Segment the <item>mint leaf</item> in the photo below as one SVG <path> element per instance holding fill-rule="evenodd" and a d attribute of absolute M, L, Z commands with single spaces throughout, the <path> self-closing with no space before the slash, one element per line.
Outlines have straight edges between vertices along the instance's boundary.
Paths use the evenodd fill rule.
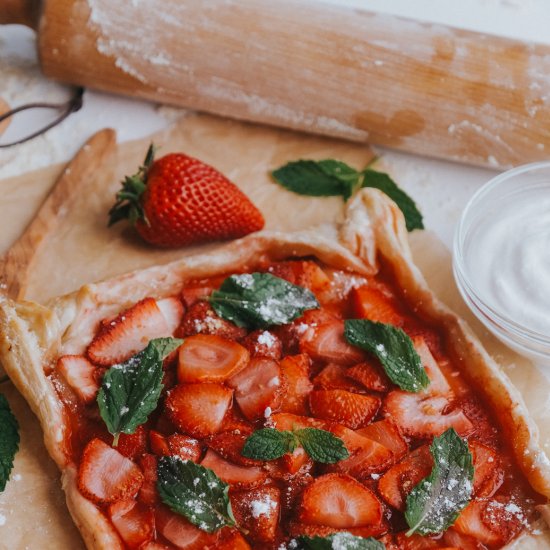
<path fill-rule="evenodd" d="M 467 505 L 471 499 L 472 493 L 474 470 L 472 456 L 466 441 L 460 438 L 454 429 L 450 428 L 442 435 L 434 439 L 430 449 L 434 462 L 434 466 L 430 475 L 415 486 L 407 498 L 405 516 L 410 529 L 407 536 L 417 533 L 424 535 L 441 533 L 453 525 L 460 513 Z"/>
<path fill-rule="evenodd" d="M 272 175 L 276 182 L 289 190 L 302 195 L 313 196 L 342 196 L 345 192 L 351 179 L 358 180 L 359 173 L 344 163 L 330 159 L 321 161 L 303 160 L 291 162 L 273 171 Z"/>
<path fill-rule="evenodd" d="M 316 462 L 331 464 L 349 457 L 349 454 L 342 440 L 330 432 L 321 429 L 307 428 L 290 431 L 284 430 L 280 431 L 272 428 L 264 428 L 257 431 L 247 438 L 241 454 L 248 458 L 263 460 L 274 460 L 288 453 L 292 453 L 298 445 L 302 446 L 307 454 Z"/>
<path fill-rule="evenodd" d="M 340 161 L 332 159 L 325 159 L 320 161 L 308 160 L 301 160 L 289 163 L 273 171 L 272 175 L 276 182 L 289 190 L 302 195 L 313 196 L 341 196 L 347 201 L 358 189 L 368 187 L 379 189 L 395 202 L 403 213 L 408 231 L 424 228 L 422 215 L 418 209 L 413 199 L 401 189 L 397 185 L 387 173 L 379 172 L 367 167 L 366 169 L 360 172 Z"/>
<path fill-rule="evenodd" d="M 305 428 L 294 431 L 294 434 L 308 455 L 316 462 L 328 464 L 332 464 L 349 457 L 349 453 L 342 440 L 330 432 L 325 430 L 314 428 Z"/>
<path fill-rule="evenodd" d="M 233 275 L 224 280 L 219 290 L 213 292 L 209 299 L 210 303 L 218 315 L 227 320 L 231 321 L 240 327 L 261 328 L 266 328 L 270 326 L 286 324 L 301 316 L 305 310 L 320 308 L 319 304 L 313 293 L 307 289 L 290 283 L 285 280 L 267 273 L 250 273 L 252 274 Z"/>
<path fill-rule="evenodd" d="M 0 394 L 0 492 L 4 491 L 12 470 L 14 458 L 19 448 L 20 439 L 19 432 L 19 426 L 17 421 L 11 410 L 8 402 L 4 395 Z"/>
<path fill-rule="evenodd" d="M 297 540 L 301 543 L 303 550 L 332 550 L 336 549 L 341 550 L 385 550 L 385 545 L 372 537 L 366 538 L 358 537 L 346 532 L 342 532 L 324 537 L 316 536 L 312 537 L 306 536 L 299 536 Z"/>
<path fill-rule="evenodd" d="M 274 460 L 279 458 L 285 454 L 293 452 L 296 447 L 296 440 L 292 432 L 286 431 L 279 431 L 273 428 L 265 428 L 255 431 L 252 435 L 248 437 L 243 447 L 241 454 L 248 458 L 263 460 Z"/>
<path fill-rule="evenodd" d="M 367 187 L 376 188 L 383 192 L 396 203 L 404 215 L 406 227 L 409 232 L 415 229 L 424 229 L 423 218 L 413 199 L 402 190 L 396 184 L 387 173 L 379 172 L 368 168 L 363 171 L 363 179 L 361 187 Z"/>
<path fill-rule="evenodd" d="M 162 381 L 163 375 L 162 361 L 170 353 L 182 344 L 183 340 L 171 338 L 159 338 L 150 341 L 146 348 L 123 363 L 111 367 L 104 375 L 97 399 L 100 414 L 110 433 L 114 435 L 113 445 L 117 446 L 120 433 L 133 434 L 138 426 L 146 422 L 149 414 L 155 410 L 163 387 Z"/>
<path fill-rule="evenodd" d="M 212 533 L 226 526 L 231 526 L 235 525 L 228 494 L 229 485 L 224 482 L 210 469 L 181 458 L 177 456 L 164 456 L 159 459 L 157 470 L 158 475 L 157 488 L 162 502 L 170 507 L 172 511 L 181 515 L 202 530 Z"/>
<path fill-rule="evenodd" d="M 372 321 L 365 319 L 358 320 L 346 320 L 344 334 L 348 342 L 375 355 L 379 360 L 389 378 L 403 390 L 416 393 L 428 387 L 430 381 L 410 338 L 404 331 L 391 325 Z"/>

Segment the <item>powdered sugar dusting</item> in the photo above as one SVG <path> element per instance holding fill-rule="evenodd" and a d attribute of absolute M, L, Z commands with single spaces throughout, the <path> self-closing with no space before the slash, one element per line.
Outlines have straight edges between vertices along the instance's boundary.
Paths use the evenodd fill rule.
<path fill-rule="evenodd" d="M 262 516 L 269 516 L 273 510 L 275 510 L 277 506 L 277 502 L 273 500 L 267 495 L 261 498 L 251 501 L 251 511 L 252 515 L 256 520 Z"/>

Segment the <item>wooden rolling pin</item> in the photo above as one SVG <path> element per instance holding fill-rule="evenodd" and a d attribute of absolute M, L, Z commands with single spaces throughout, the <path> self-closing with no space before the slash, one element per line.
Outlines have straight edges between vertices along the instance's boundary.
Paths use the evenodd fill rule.
<path fill-rule="evenodd" d="M 276 2 L 243 0 L 46 0 L 40 9 L 35 0 L 4 0 L 0 22 L 23 22 L 38 30 L 38 48 L 44 74 L 57 80 L 264 123 L 384 145 L 426 155 L 484 165 L 505 166 L 549 158 L 550 154 L 550 46 L 530 44 L 346 7 L 335 1 L 280 0 Z"/>

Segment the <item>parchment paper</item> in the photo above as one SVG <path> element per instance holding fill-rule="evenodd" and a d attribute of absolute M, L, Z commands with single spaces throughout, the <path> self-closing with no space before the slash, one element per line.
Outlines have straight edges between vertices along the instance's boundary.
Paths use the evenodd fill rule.
<path fill-rule="evenodd" d="M 338 158 L 356 167 L 363 167 L 373 155 L 366 146 L 219 119 L 204 115 L 189 115 L 171 129 L 154 137 L 155 143 L 161 146 L 159 155 L 172 151 L 182 151 L 212 164 L 240 186 L 263 212 L 269 229 L 296 230 L 341 220 L 344 204 L 338 198 L 306 198 L 290 193 L 271 182 L 267 173 L 285 162 L 299 158 Z M 69 205 L 54 237 L 46 241 L 36 260 L 36 266 L 29 279 L 28 298 L 42 302 L 50 297 L 76 289 L 84 283 L 170 260 L 195 252 L 197 248 L 180 251 L 158 251 L 143 245 L 123 226 L 106 229 L 106 215 L 122 176 L 133 172 L 143 159 L 149 140 L 142 140 L 118 146 L 116 166 L 97 166 L 97 179 Z M 14 472 L 5 492 L 0 495 L 0 550 L 41 549 L 80 550 L 83 544 L 66 511 L 57 469 L 47 455 L 41 441 L 41 431 L 35 418 L 10 383 L 0 385 L 0 391 L 6 394 L 21 424 L 22 444 L 16 459 Z M 520 390 L 539 425 L 545 446 L 550 447 L 550 383 L 532 364 L 509 351 L 494 339 L 474 320 L 459 296 L 452 277 L 449 252 L 433 233 L 424 231 L 411 234 L 415 259 L 432 287 L 441 298 L 472 323 L 488 349 L 498 360 Z M 0 234 L 0 251 L 6 250 L 28 223 L 63 167 L 56 166 L 0 182 L 0 218 L 3 230 Z M 550 547 L 550 541 L 541 541 L 541 547 Z"/>

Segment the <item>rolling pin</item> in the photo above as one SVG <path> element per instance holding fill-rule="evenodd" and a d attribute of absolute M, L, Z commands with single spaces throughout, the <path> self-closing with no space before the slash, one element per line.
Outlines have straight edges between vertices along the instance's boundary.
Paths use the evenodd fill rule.
<path fill-rule="evenodd" d="M 19 22 L 37 29 L 39 55 L 44 75 L 60 81 L 220 114 L 226 116 L 387 146 L 415 153 L 481 165 L 508 166 L 550 157 L 550 45 L 532 44 L 366 11 L 332 0 L 200 0 L 46 0 L 40 5 L 37 0 L 5 0 L 0 8 L 0 23 Z"/>

